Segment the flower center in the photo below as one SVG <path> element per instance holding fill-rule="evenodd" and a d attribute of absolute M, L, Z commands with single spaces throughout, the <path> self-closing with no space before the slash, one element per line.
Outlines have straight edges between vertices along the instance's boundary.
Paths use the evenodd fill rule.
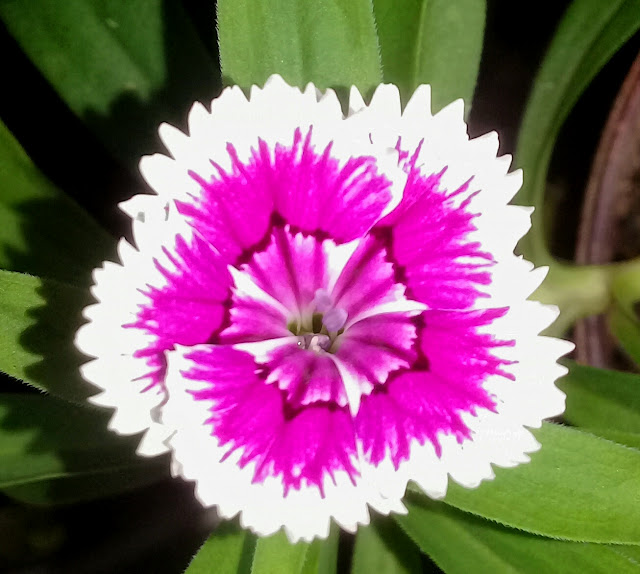
<path fill-rule="evenodd" d="M 298 337 L 297 346 L 302 349 L 318 352 L 335 352 L 334 344 L 342 333 L 348 317 L 348 313 L 344 308 L 335 307 L 329 293 L 324 289 L 317 289 L 313 300 L 314 312 L 308 316 L 302 318 L 301 322 L 291 322 L 287 328 Z"/>
<path fill-rule="evenodd" d="M 305 334 L 298 337 L 297 346 L 300 348 L 320 352 L 328 352 L 331 346 L 332 342 L 329 336 L 322 334 L 316 334 L 313 333 L 309 334 Z"/>
<path fill-rule="evenodd" d="M 321 319 L 323 328 L 327 330 L 329 334 L 337 333 L 344 327 L 348 317 L 348 313 L 346 309 L 335 306 L 330 294 L 324 289 L 318 289 L 315 293 L 314 301 L 317 312 L 322 314 Z"/>
<path fill-rule="evenodd" d="M 247 258 L 247 262 L 229 268 L 234 282 L 232 302 L 230 310 L 231 325 L 220 334 L 220 341 L 252 353 L 267 384 L 275 384 L 284 392 L 287 403 L 295 409 L 314 403 L 332 403 L 349 409 L 354 416 L 358 411 L 362 395 L 370 394 L 375 387 L 385 383 L 390 372 L 410 366 L 415 354 L 412 349 L 417 330 L 411 319 L 425 307 L 405 298 L 403 285 L 396 283 L 393 265 L 389 262 L 383 242 L 370 236 L 349 244 L 340 244 L 308 234 L 294 233 L 288 226 L 272 228 L 267 245 Z"/>

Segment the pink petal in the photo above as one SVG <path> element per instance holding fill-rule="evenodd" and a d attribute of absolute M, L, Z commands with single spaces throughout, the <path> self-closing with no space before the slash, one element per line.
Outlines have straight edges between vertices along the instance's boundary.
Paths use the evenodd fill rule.
<path fill-rule="evenodd" d="M 374 383 L 383 384 L 390 373 L 401 368 L 410 368 L 417 359 L 417 355 L 413 348 L 416 335 L 416 328 L 412 319 L 401 314 L 382 314 L 362 320 L 349 327 L 340 338 L 336 354 L 338 358 L 360 373 L 362 379 L 371 382 L 370 386 L 362 391 L 368 393 L 373 389 Z"/>
<path fill-rule="evenodd" d="M 272 226 L 288 224 L 297 231 L 329 237 L 340 243 L 350 241 L 361 236 L 378 220 L 391 199 L 391 181 L 379 173 L 374 157 L 357 157 L 349 159 L 343 166 L 331 154 L 331 144 L 322 151 L 316 150 L 312 142 L 312 129 L 304 136 L 298 128 L 292 136 L 291 146 L 276 145 L 272 150 L 263 140 L 257 141 L 249 160 L 245 164 L 238 158 L 235 148 L 229 143 L 228 151 L 233 167 L 228 173 L 218 166 L 216 176 L 207 182 L 195 173 L 193 177 L 202 185 L 202 195 L 190 202 L 178 202 L 179 211 L 188 218 L 192 226 L 216 248 L 228 262 L 237 264 L 245 253 L 258 248 L 271 234 Z"/>
<path fill-rule="evenodd" d="M 211 402 L 209 419 L 199 423 L 211 426 L 211 434 L 219 439 L 220 446 L 229 446 L 228 455 L 237 450 L 241 452 L 240 467 L 252 462 L 256 465 L 254 480 L 258 483 L 273 475 L 281 478 L 285 495 L 288 490 L 315 487 L 322 491 L 324 480 L 335 472 L 344 471 L 355 481 L 357 472 L 351 461 L 356 454 L 353 425 L 348 412 L 325 405 L 315 405 L 297 412 L 291 412 L 277 387 L 269 384 L 257 373 L 257 366 L 250 354 L 227 347 L 208 346 L 189 351 L 185 357 L 192 367 L 183 372 L 186 388 L 198 388 L 192 392 L 194 400 Z"/>
<path fill-rule="evenodd" d="M 249 275 L 256 285 L 284 306 L 294 312 L 302 311 L 309 307 L 315 297 L 316 291 L 325 287 L 327 281 L 325 263 L 326 257 L 322 242 L 311 236 L 304 236 L 300 233 L 294 234 L 284 229 L 274 228 L 267 249 L 255 254 L 249 263 L 240 269 Z"/>
<path fill-rule="evenodd" d="M 454 196 L 467 190 L 472 181 L 450 194 L 440 188 L 440 174 L 425 177 L 414 171 L 409 178 L 403 199 L 397 208 L 377 225 L 373 231 L 384 239 L 390 258 L 407 285 L 409 297 L 424 303 L 430 308 L 461 309 L 470 308 L 479 297 L 485 296 L 481 288 L 492 281 L 489 269 L 493 262 L 491 257 L 483 251 L 479 243 L 470 241 L 468 235 L 475 229 L 473 221 L 476 215 L 468 211 L 468 200 L 457 205 L 451 200 Z"/>
<path fill-rule="evenodd" d="M 489 377 L 499 376 L 509 380 L 513 378 L 503 368 L 506 363 L 492 352 L 499 347 L 512 345 L 512 341 L 501 341 L 480 332 L 481 328 L 505 313 L 504 309 L 470 312 L 448 311 L 425 311 L 418 324 L 417 351 L 420 355 L 410 371 L 399 371 L 388 379 L 385 385 L 364 398 L 356 421 L 358 434 L 368 460 L 376 464 L 389 455 L 396 467 L 409 456 L 410 443 L 414 440 L 421 444 L 430 441 L 439 455 L 440 451 L 439 435 L 454 435 L 460 443 L 468 437 L 470 433 L 461 416 L 464 412 L 474 416 L 478 408 L 495 410 L 495 399 L 483 386 Z"/>
<path fill-rule="evenodd" d="M 353 157 L 341 166 L 335 158 L 331 157 L 331 144 L 321 152 L 314 149 L 311 129 L 305 136 L 297 129 L 292 147 L 276 149 L 274 167 L 277 174 L 277 184 L 274 189 L 276 208 L 285 220 L 293 226 L 308 232 L 323 232 L 339 243 L 347 242 L 362 236 L 380 217 L 384 209 L 391 199 L 390 181 L 379 173 L 374 157 Z"/>
<path fill-rule="evenodd" d="M 164 268 L 160 263 L 155 263 L 167 282 L 163 287 L 149 286 L 144 290 L 149 302 L 141 307 L 134 322 L 123 327 L 141 330 L 152 335 L 153 342 L 148 347 L 137 350 L 134 356 L 145 358 L 150 369 L 147 377 L 151 386 L 162 384 L 166 367 L 163 353 L 177 345 L 192 345 L 207 342 L 224 323 L 227 312 L 224 303 L 229 296 L 230 278 L 225 266 L 208 244 L 196 236 L 188 244 L 181 236 L 177 236 L 173 255 L 166 251 L 166 255 L 173 269 Z"/>
<path fill-rule="evenodd" d="M 343 269 L 336 282 L 331 295 L 336 308 L 340 308 L 346 311 L 350 321 L 355 320 L 359 314 L 382 304 L 396 301 L 403 296 L 404 290 L 403 286 L 397 284 L 394 266 L 388 259 L 388 255 L 383 244 L 372 236 L 367 236 L 359 245 Z"/>
<path fill-rule="evenodd" d="M 272 383 L 281 389 L 286 391 L 286 398 L 293 408 L 299 408 L 304 405 L 321 402 L 334 402 L 343 408 L 347 403 L 347 399 L 341 377 L 333 361 L 325 354 L 321 354 L 292 345 L 279 348 L 271 354 L 270 359 L 266 366 L 268 370 L 267 382 Z"/>

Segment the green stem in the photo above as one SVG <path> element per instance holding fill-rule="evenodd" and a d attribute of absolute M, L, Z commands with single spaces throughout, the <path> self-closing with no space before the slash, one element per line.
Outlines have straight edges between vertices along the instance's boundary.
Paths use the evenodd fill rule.
<path fill-rule="evenodd" d="M 603 313 L 610 307 L 614 294 L 624 290 L 627 300 L 640 300 L 640 257 L 625 262 L 600 265 L 580 266 L 553 260 L 547 261 L 550 269 L 547 279 L 531 297 L 542 302 L 557 305 L 560 310 L 560 317 L 546 332 L 551 335 L 563 335 L 576 320 L 591 315 Z"/>

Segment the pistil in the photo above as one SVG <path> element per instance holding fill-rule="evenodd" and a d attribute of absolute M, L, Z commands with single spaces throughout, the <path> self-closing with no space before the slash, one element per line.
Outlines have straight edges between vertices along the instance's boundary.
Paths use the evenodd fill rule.
<path fill-rule="evenodd" d="M 311 334 L 299 335 L 297 345 L 301 348 L 318 352 L 322 351 L 324 352 L 328 351 L 332 343 L 331 339 L 328 335 L 311 333 Z"/>

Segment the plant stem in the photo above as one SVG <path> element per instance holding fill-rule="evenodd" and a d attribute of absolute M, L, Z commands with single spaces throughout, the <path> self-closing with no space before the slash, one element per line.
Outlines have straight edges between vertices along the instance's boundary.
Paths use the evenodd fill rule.
<path fill-rule="evenodd" d="M 623 289 L 628 300 L 640 300 L 640 257 L 624 262 L 600 265 L 579 266 L 555 260 L 548 261 L 549 273 L 546 279 L 532 296 L 533 299 L 558 306 L 561 314 L 556 321 L 545 333 L 556 336 L 564 334 L 578 319 L 607 311 L 612 302 L 614 290 L 618 292 Z"/>

